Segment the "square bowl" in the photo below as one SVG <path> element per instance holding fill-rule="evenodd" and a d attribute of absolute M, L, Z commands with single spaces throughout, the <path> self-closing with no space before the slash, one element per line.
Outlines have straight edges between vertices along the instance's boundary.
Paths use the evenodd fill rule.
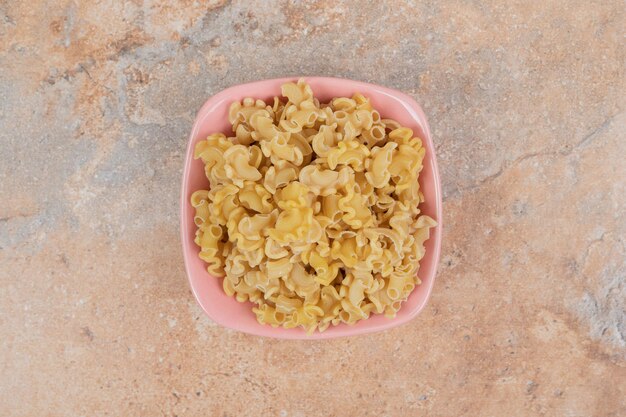
<path fill-rule="evenodd" d="M 418 275 L 423 283 L 416 287 L 395 317 L 391 319 L 375 314 L 350 326 L 343 323 L 328 328 L 325 332 L 308 335 L 300 328 L 286 329 L 258 323 L 252 310 L 253 302 L 240 303 L 233 297 L 227 296 L 222 289 L 222 278 L 212 276 L 208 273 L 204 262 L 198 257 L 199 249 L 194 242 L 196 227 L 194 223 L 194 209 L 190 203 L 190 196 L 197 189 L 208 189 L 209 184 L 205 175 L 202 161 L 193 159 L 193 153 L 196 143 L 212 133 L 221 132 L 229 136 L 233 135 L 228 119 L 228 110 L 231 103 L 249 97 L 270 102 L 274 96 L 280 96 L 282 83 L 297 81 L 297 77 L 265 80 L 230 87 L 209 98 L 198 113 L 189 139 L 184 166 L 181 197 L 181 236 L 185 266 L 192 290 L 199 304 L 210 318 L 225 327 L 256 335 L 287 339 L 323 339 L 368 333 L 390 328 L 407 322 L 416 316 L 424 307 L 432 290 L 441 249 L 442 219 L 441 185 L 439 179 L 434 146 L 426 118 L 420 106 L 409 96 L 401 92 L 377 85 L 345 79 L 322 77 L 303 77 L 313 90 L 314 96 L 322 102 L 327 102 L 334 97 L 349 97 L 358 92 L 369 98 L 374 108 L 378 110 L 383 118 L 390 118 L 411 129 L 422 139 L 426 152 L 419 180 L 426 201 L 420 205 L 421 212 L 432 217 L 438 224 L 431 232 L 430 237 L 425 244 L 425 257 L 421 260 Z"/>

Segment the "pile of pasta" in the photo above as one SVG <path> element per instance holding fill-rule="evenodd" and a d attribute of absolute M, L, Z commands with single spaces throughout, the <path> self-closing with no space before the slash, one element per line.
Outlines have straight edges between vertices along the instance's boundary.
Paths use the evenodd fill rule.
<path fill-rule="evenodd" d="M 316 100 L 309 85 L 301 80 L 281 86 L 286 103 L 275 96 L 272 105 L 250 98 L 232 104 L 228 113 L 234 136 L 215 133 L 195 145 L 195 158 L 203 160 L 210 190 L 197 190 L 191 197 L 197 228 L 195 241 L 209 273 L 223 279 L 223 290 L 241 302 L 249 301 L 257 305 L 252 309 L 260 323 L 289 328 L 300 326 L 310 332 L 341 323 L 353 324 L 375 312 L 392 318 L 419 281 L 417 274 L 430 228 L 436 225 L 433 219 L 420 213 L 419 204 L 424 201 L 418 180 L 425 152 L 422 142 L 411 130 L 390 119 L 383 119 L 362 94 L 356 94 L 351 98 L 335 98 L 325 105 Z"/>

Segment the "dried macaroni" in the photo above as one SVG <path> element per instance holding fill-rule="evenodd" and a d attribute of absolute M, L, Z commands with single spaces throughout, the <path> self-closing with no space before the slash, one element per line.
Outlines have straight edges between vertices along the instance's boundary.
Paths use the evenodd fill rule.
<path fill-rule="evenodd" d="M 223 290 L 241 302 L 250 301 L 257 305 L 253 309 L 259 322 L 289 328 L 300 326 L 310 332 L 341 323 L 353 324 L 375 312 L 392 318 L 420 280 L 416 275 L 430 228 L 436 225 L 434 220 L 420 213 L 419 204 L 424 201 L 418 180 L 425 152 L 420 139 L 409 129 L 390 119 L 382 119 L 366 97 L 356 93 L 352 98 L 340 97 L 322 105 L 315 97 L 309 85 L 301 81 L 281 86 L 286 103 L 275 97 L 271 105 L 249 98 L 231 105 L 229 115 L 234 137 L 216 133 L 196 144 L 194 157 L 203 161 L 211 189 L 195 191 L 191 197 L 197 228 L 195 241 L 211 275 L 223 277 Z"/>

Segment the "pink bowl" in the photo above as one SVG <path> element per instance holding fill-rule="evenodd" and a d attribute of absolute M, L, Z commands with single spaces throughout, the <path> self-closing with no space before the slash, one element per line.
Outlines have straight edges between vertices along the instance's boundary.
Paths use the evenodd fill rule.
<path fill-rule="evenodd" d="M 312 88 L 316 97 L 325 102 L 334 97 L 351 95 L 357 91 L 370 98 L 374 107 L 380 112 L 383 118 L 391 118 L 410 128 L 422 138 L 426 153 L 423 170 L 419 179 L 426 202 L 421 205 L 422 212 L 434 218 L 438 223 L 426 245 L 426 252 L 418 273 L 423 283 L 416 287 L 395 318 L 389 319 L 381 315 L 375 315 L 352 326 L 341 324 L 330 328 L 324 332 L 307 335 L 303 330 L 276 328 L 258 323 L 252 311 L 252 303 L 240 303 L 223 292 L 222 279 L 209 275 L 203 261 L 198 258 L 199 249 L 194 242 L 196 227 L 193 220 L 194 210 L 190 203 L 190 196 L 196 189 L 208 189 L 208 181 L 205 175 L 202 161 L 192 159 L 196 142 L 217 131 L 231 136 L 232 132 L 227 116 L 228 108 L 232 102 L 248 97 L 270 100 L 281 92 L 281 84 L 298 79 L 286 78 L 259 81 L 230 87 L 211 97 L 198 112 L 190 137 L 185 160 L 181 197 L 181 235 L 185 265 L 192 290 L 201 307 L 212 320 L 226 327 L 257 335 L 287 339 L 323 339 L 374 332 L 393 327 L 407 322 L 416 316 L 424 307 L 432 290 L 441 249 L 442 217 L 441 185 L 439 179 L 434 147 L 426 118 L 421 108 L 412 98 L 401 92 L 380 86 L 351 80 L 325 77 L 304 77 Z"/>

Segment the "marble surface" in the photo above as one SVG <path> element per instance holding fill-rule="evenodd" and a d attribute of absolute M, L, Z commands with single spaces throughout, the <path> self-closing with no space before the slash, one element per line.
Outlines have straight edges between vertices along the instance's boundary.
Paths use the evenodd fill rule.
<path fill-rule="evenodd" d="M 0 1 L 0 386 L 0 414 L 8 416 L 504 416 L 626 416 L 626 288 L 626 219 L 625 10 L 623 1 L 476 1 L 302 2 L 142 1 L 4 1 Z M 208 97 L 228 86 L 257 79 L 302 75 L 330 75 L 373 82 L 404 91 L 421 103 L 431 122 L 444 188 L 444 251 L 432 300 L 421 315 L 407 325 L 378 334 L 338 340 L 307 342 L 262 339 L 223 329 L 204 316 L 192 296 L 184 274 L 178 231 L 178 198 L 184 148 L 195 113 Z"/>

